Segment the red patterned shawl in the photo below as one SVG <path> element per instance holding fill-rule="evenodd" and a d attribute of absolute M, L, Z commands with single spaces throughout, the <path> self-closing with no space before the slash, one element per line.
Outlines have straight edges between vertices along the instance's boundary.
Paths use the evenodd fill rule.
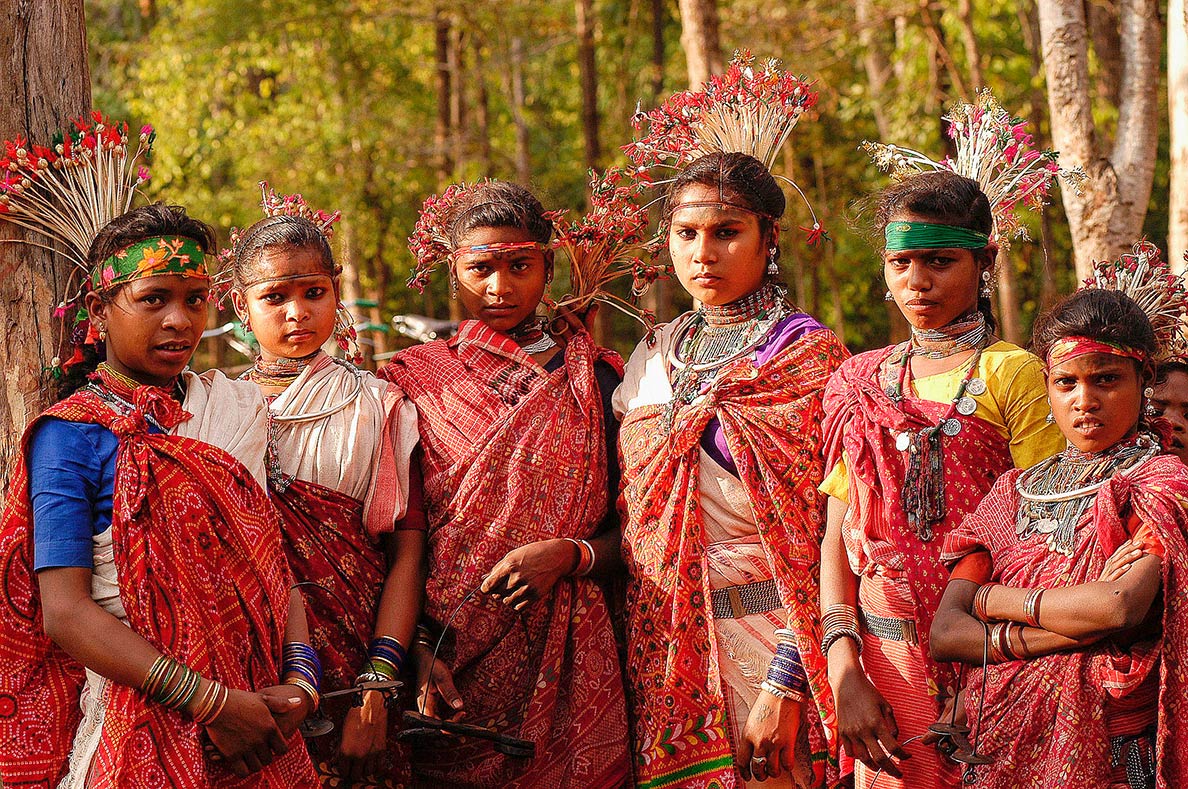
<path fill-rule="evenodd" d="M 628 672 L 633 691 L 636 776 L 639 787 L 734 787 L 740 785 L 727 732 L 705 561 L 705 535 L 698 503 L 700 439 L 711 417 L 718 417 L 755 515 L 757 528 L 790 620 L 820 710 L 809 734 L 819 781 L 825 770 L 824 727 L 831 727 L 834 718 L 820 647 L 818 584 L 820 545 L 824 530 L 823 501 L 816 489 L 823 475 L 819 425 L 823 387 L 847 352 L 830 330 L 812 331 L 757 370 L 748 359 L 725 368 L 705 397 L 679 411 L 671 433 L 663 428 L 663 405 L 647 405 L 627 412 L 619 435 L 624 462 L 624 547 L 631 579 L 628 591 Z"/>
<path fill-rule="evenodd" d="M 1107 699 L 1126 696 L 1158 665 L 1160 677 L 1157 747 L 1159 789 L 1178 787 L 1188 773 L 1188 555 L 1188 469 L 1174 456 L 1158 456 L 1130 472 L 1115 475 L 1100 491 L 1090 513 L 1079 528 L 1072 558 L 1049 551 L 1041 538 L 1018 540 L 1015 529 L 1019 499 L 1014 483 L 1022 471 L 1007 472 L 973 514 L 946 539 L 944 559 L 950 563 L 975 550 L 988 549 L 994 561 L 994 580 L 1015 587 L 1063 587 L 1097 580 L 1108 557 L 1128 536 L 1125 522 L 1131 512 L 1155 532 L 1164 548 L 1162 638 L 1157 642 L 1139 642 L 1123 650 L 1109 640 L 1086 650 L 994 665 L 988 671 L 981 748 L 995 763 L 979 769 L 979 786 L 1004 789 L 1020 786 L 1073 787 L 1106 786 L 1110 779 L 1110 754 L 1104 713 Z M 971 671 L 967 708 L 971 724 L 976 723 L 982 671 Z"/>
<path fill-rule="evenodd" d="M 363 503 L 343 493 L 297 478 L 282 492 L 274 492 L 273 499 L 282 518 L 285 554 L 296 580 L 317 582 L 318 587 L 303 587 L 312 645 L 318 652 L 323 666 L 323 693 L 352 687 L 367 658 L 367 647 L 377 615 L 377 609 L 386 576 L 387 561 L 380 544 L 368 536 L 363 525 Z M 336 725 L 331 735 L 314 738 L 307 743 L 320 771 L 325 772 L 336 757 L 341 739 L 342 725 L 351 704 L 350 696 L 327 700 L 321 712 Z M 379 773 L 399 780 L 404 777 L 404 747 L 394 739 L 397 715 L 390 715 L 389 747 L 383 755 Z"/>
<path fill-rule="evenodd" d="M 121 597 L 131 627 L 154 647 L 229 687 L 246 690 L 277 684 L 283 631 L 288 609 L 290 577 L 280 545 L 279 520 L 266 495 L 243 466 L 223 449 L 188 438 L 148 432 L 147 414 L 169 429 L 192 417 L 159 389 L 140 387 L 132 396 L 136 411 L 120 417 L 99 397 L 85 389 L 51 408 L 42 416 L 105 426 L 119 437 L 111 526 Z M 24 455 L 31 430 L 27 430 L 0 528 L 0 564 L 3 568 L 3 598 L 0 602 L 0 770 L 6 787 L 52 786 L 62 777 L 79 719 L 79 694 L 83 681 L 82 668 L 46 637 L 42 629 L 37 579 L 32 570 L 32 517 Z M 287 754 L 246 780 L 204 758 L 199 727 L 178 713 L 146 700 L 138 690 L 113 683 L 106 707 L 102 741 L 92 763 L 89 787 L 165 786 L 199 789 L 209 787 L 312 787 L 318 784 L 297 733 Z"/>
<path fill-rule="evenodd" d="M 463 740 L 414 751 L 416 773 L 452 786 L 525 787 L 617 787 L 629 778 L 625 704 L 610 617 L 602 590 L 590 579 L 560 579 L 548 598 L 534 604 L 521 616 L 481 592 L 462 602 L 509 550 L 540 540 L 559 537 L 590 538 L 606 513 L 606 454 L 602 402 L 593 370 L 599 358 L 622 370 L 618 356 L 595 347 L 584 333 L 567 343 L 563 366 L 550 374 L 533 361 L 513 340 L 478 321 L 466 321 L 451 341 L 436 341 L 401 352 L 381 375 L 397 383 L 417 406 L 422 444 L 429 555 L 426 613 L 441 624 L 462 604 L 451 630 L 456 644 L 442 652 L 466 705 L 468 722 L 493 726 L 536 742 L 537 756 L 529 762 L 496 754 L 487 743 Z"/>
<path fill-rule="evenodd" d="M 826 388 L 824 428 L 828 467 L 832 468 L 846 452 L 849 481 L 849 511 L 846 526 L 848 547 L 860 546 L 860 550 L 878 556 L 878 542 L 889 543 L 893 553 L 902 557 L 907 584 L 914 596 L 916 628 L 923 656 L 929 655 L 928 633 L 949 576 L 940 558 L 944 536 L 974 510 L 996 479 L 1013 465 L 1008 442 L 991 424 L 976 416 L 953 415 L 962 423 L 959 435 L 942 437 L 946 519 L 933 527 L 934 537 L 923 543 L 910 526 L 901 505 L 901 486 L 907 470 L 907 454 L 894 446 L 896 433 L 933 426 L 949 411 L 949 404 L 920 399 L 908 392 L 898 407 L 884 391 L 879 369 L 898 345 L 857 355 L 843 364 Z M 952 664 L 938 664 L 926 657 L 928 672 L 939 690 L 952 689 L 956 681 Z"/>

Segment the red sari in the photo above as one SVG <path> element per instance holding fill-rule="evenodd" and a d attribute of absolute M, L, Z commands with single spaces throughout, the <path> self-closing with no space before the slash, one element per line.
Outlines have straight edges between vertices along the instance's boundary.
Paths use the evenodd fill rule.
<path fill-rule="evenodd" d="M 42 416 L 105 426 L 119 438 L 111 524 L 120 595 L 131 627 L 157 649 L 231 688 L 245 690 L 277 684 L 291 579 L 280 544 L 279 520 L 265 493 L 241 464 L 221 448 L 188 438 L 148 432 L 147 414 L 168 430 L 192 417 L 158 388 L 142 387 L 127 395 L 137 410 L 121 417 L 93 392 L 82 390 L 54 406 Z M 49 640 L 42 631 L 38 583 L 31 564 L 33 527 L 23 446 L 0 527 L 0 566 L 4 566 L 0 621 L 0 770 L 6 787 L 54 786 L 62 776 L 80 718 L 79 693 L 83 684 L 83 668 Z M 147 700 L 139 690 L 112 683 L 103 724 L 103 739 L 91 764 L 92 787 L 314 787 L 318 783 L 297 733 L 287 754 L 246 779 L 203 757 L 201 728 L 179 713 Z"/>
<path fill-rule="evenodd" d="M 561 578 L 548 596 L 518 615 L 500 602 L 475 591 L 486 574 L 510 550 L 540 540 L 559 537 L 588 538 L 595 534 L 606 513 L 606 454 L 602 403 L 593 368 L 599 358 L 622 369 L 617 355 L 594 347 L 585 333 L 569 340 L 561 368 L 547 373 L 511 339 L 478 321 L 465 321 L 451 340 L 431 342 L 402 352 L 381 373 L 399 385 L 417 406 L 423 453 L 424 494 L 428 518 L 429 573 L 425 613 L 442 626 L 452 619 L 448 645 L 440 656 L 450 665 L 470 721 L 536 742 L 535 760 L 517 760 L 495 753 L 488 743 L 463 739 L 412 749 L 417 778 L 454 787 L 619 787 L 629 780 L 625 702 L 611 621 L 601 588 L 589 578 Z"/>
<path fill-rule="evenodd" d="M 1108 640 L 1087 649 L 992 665 L 985 674 L 985 710 L 981 725 L 980 749 L 995 762 L 978 769 L 978 786 L 1003 789 L 1025 786 L 1064 787 L 1103 787 L 1111 784 L 1109 710 L 1133 692 L 1139 692 L 1152 672 L 1158 672 L 1156 756 L 1158 789 L 1180 787 L 1188 773 L 1188 589 L 1188 469 L 1176 457 L 1163 454 L 1128 472 L 1115 474 L 1098 493 L 1089 513 L 1079 525 L 1072 557 L 1049 551 L 1043 537 L 1017 538 L 1015 527 L 1020 499 L 1014 485 L 1021 471 L 1007 472 L 977 509 L 945 542 L 945 561 L 953 562 L 974 551 L 989 550 L 994 564 L 993 580 L 1014 587 L 1061 587 L 1096 581 L 1110 555 L 1130 536 L 1126 523 L 1132 515 L 1156 534 L 1164 553 L 1162 568 L 1162 637 L 1123 648 Z M 977 667 L 968 681 L 967 709 L 971 726 L 975 726 L 984 677 Z"/>
<path fill-rule="evenodd" d="M 723 699 L 706 568 L 704 531 L 699 504 L 700 440 L 711 418 L 718 417 L 755 516 L 756 525 L 810 681 L 819 712 L 809 718 L 814 774 L 820 784 L 826 771 L 826 731 L 832 727 L 833 713 L 820 646 L 818 591 L 820 544 L 824 530 L 824 503 L 816 488 L 823 475 L 819 427 L 823 387 L 848 352 L 829 330 L 812 331 L 758 369 L 747 359 L 725 367 L 706 396 L 678 410 L 671 433 L 665 429 L 662 404 L 640 406 L 627 412 L 619 435 L 624 465 L 624 547 L 631 579 L 628 590 L 628 673 L 633 695 L 634 745 L 638 787 L 734 787 L 739 784 Z"/>
<path fill-rule="evenodd" d="M 940 557 L 944 536 L 974 510 L 996 479 L 1013 465 L 1008 442 L 991 424 L 976 416 L 953 415 L 963 426 L 958 435 L 943 437 L 945 519 L 933 525 L 933 538 L 924 542 L 910 526 L 901 504 L 902 483 L 907 472 L 907 453 L 896 448 L 896 434 L 934 426 L 949 412 L 949 404 L 920 399 L 908 391 L 898 405 L 883 391 L 888 381 L 879 372 L 898 345 L 858 355 L 842 365 L 825 391 L 827 466 L 835 465 L 845 451 L 849 481 L 849 510 L 843 533 L 849 555 L 860 557 L 860 608 L 880 616 L 915 620 L 918 643 L 884 641 L 864 632 L 863 665 L 869 678 L 893 708 L 902 740 L 923 733 L 941 714 L 941 694 L 951 697 L 957 681 L 953 665 L 932 660 L 927 637 L 949 575 Z M 879 785 L 917 787 L 958 785 L 961 771 L 933 747 L 915 743 L 906 747 L 912 758 L 902 763 L 905 776 L 902 784 L 883 776 Z"/>

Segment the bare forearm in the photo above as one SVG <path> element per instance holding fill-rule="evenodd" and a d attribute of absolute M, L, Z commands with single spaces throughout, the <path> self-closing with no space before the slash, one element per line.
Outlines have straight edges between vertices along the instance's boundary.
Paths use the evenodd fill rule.
<path fill-rule="evenodd" d="M 425 585 L 425 535 L 422 531 L 398 530 L 389 537 L 391 546 L 389 570 L 383 586 L 374 629 L 374 636 L 391 636 L 407 648 L 412 643 L 415 627 L 420 617 Z"/>
<path fill-rule="evenodd" d="M 846 503 L 830 496 L 827 505 L 827 524 L 821 552 L 820 602 L 822 614 L 834 605 L 857 606 L 858 579 L 851 570 L 842 537 L 842 528 L 848 507 Z M 830 679 L 833 683 L 839 675 L 851 670 L 860 670 L 857 645 L 849 638 L 839 638 L 833 642 L 827 655 Z"/>
<path fill-rule="evenodd" d="M 300 642 L 309 644 L 310 640 L 307 619 L 303 598 L 298 589 L 294 588 L 290 592 L 289 609 L 284 636 L 285 642 Z"/>
<path fill-rule="evenodd" d="M 1097 581 L 1065 587 L 1044 590 L 1038 608 L 1038 623 L 1042 628 L 1075 641 L 1100 638 L 1136 625 L 1142 621 L 1151 607 L 1160 585 L 1160 559 L 1149 555 L 1137 561 L 1129 571 L 1116 581 Z M 1026 602 L 1033 589 L 995 585 L 986 595 L 986 614 L 989 619 L 1026 622 Z"/>

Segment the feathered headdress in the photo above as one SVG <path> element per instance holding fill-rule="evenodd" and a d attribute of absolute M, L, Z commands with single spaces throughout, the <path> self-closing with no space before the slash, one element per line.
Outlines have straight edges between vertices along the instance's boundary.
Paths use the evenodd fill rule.
<path fill-rule="evenodd" d="M 993 240 L 1001 247 L 1008 248 L 1012 237 L 1027 238 L 1018 214 L 1020 208 L 1040 209 L 1045 204 L 1054 181 L 1059 177 L 1071 188 L 1078 191 L 1086 176 L 1082 170 L 1060 168 L 1056 152 L 1036 150 L 1026 121 L 1008 114 L 987 89 L 979 94 L 976 104 L 962 103 L 954 106 L 945 118 L 948 123 L 948 133 L 956 148 L 956 157 L 936 161 L 918 151 L 893 145 L 865 141 L 861 144 L 879 168 L 898 178 L 928 170 L 947 170 L 976 181 L 989 200 L 994 220 Z"/>
<path fill-rule="evenodd" d="M 73 322 L 68 339 L 76 351 L 67 365 L 81 360 L 80 347 L 91 336 L 88 317 L 81 302 L 94 274 L 86 259 L 89 247 L 104 226 L 129 210 L 139 186 L 150 178 L 144 163 L 149 158 L 155 137 L 152 126 L 144 125 L 137 136 L 131 138 L 127 122 L 113 121 L 97 110 L 74 120 L 70 128 L 55 136 L 52 146 L 30 145 L 22 136 L 5 142 L 0 166 L 0 219 L 29 230 L 45 241 L 17 241 L 48 249 L 69 261 L 72 266 L 64 300 L 55 308 L 55 317 L 61 319 L 65 336 L 67 319 Z M 62 370 L 57 356 L 50 367 L 56 375 Z"/>
<path fill-rule="evenodd" d="M 1185 335 L 1185 317 L 1188 313 L 1188 289 L 1183 276 L 1172 273 L 1157 247 L 1145 240 L 1134 245 L 1132 252 L 1123 255 L 1117 260 L 1094 263 L 1094 275 L 1084 280 L 1083 287 L 1119 291 L 1134 300 L 1147 315 L 1155 335 L 1157 346 L 1156 361 L 1188 356 L 1188 340 Z"/>
<path fill-rule="evenodd" d="M 771 58 L 756 68 L 754 56 L 746 49 L 736 53 L 725 74 L 712 76 L 700 90 L 677 92 L 651 112 L 637 111 L 631 122 L 637 130 L 647 123 L 648 134 L 622 148 L 635 168 L 633 175 L 652 185 L 662 185 L 672 180 L 652 180 L 647 172 L 662 167 L 680 169 L 704 155 L 719 152 L 743 153 L 755 157 L 771 171 L 784 145 L 803 114 L 817 103 L 818 95 L 809 81 L 781 69 L 778 61 Z M 810 244 L 814 245 L 828 238 L 800 187 L 792 180 L 772 172 L 797 192 L 812 215 L 812 226 L 802 228 Z"/>
<path fill-rule="evenodd" d="M 262 195 L 260 205 L 265 218 L 280 216 L 296 216 L 310 221 L 321 235 L 329 242 L 333 235 L 333 225 L 341 219 L 341 211 L 328 212 L 312 208 L 301 194 L 281 194 L 272 189 L 267 181 L 260 181 L 258 185 Z M 244 239 L 244 231 L 234 226 L 230 232 L 230 245 L 219 253 L 220 267 L 213 279 L 213 294 L 221 307 L 233 287 L 235 258 Z M 339 302 L 336 313 L 335 341 L 349 361 L 357 365 L 363 364 L 363 357 L 358 345 L 354 319 L 345 306 Z M 337 265 L 333 273 L 337 276 L 342 270 Z"/>

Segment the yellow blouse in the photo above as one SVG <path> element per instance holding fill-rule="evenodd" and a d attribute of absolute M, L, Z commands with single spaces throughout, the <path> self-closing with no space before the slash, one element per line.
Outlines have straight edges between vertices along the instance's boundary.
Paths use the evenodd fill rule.
<path fill-rule="evenodd" d="M 982 395 L 970 395 L 978 403 L 975 415 L 989 423 L 1008 441 L 1014 465 L 1019 468 L 1027 468 L 1066 448 L 1066 440 L 1055 425 L 1045 421 L 1051 410 L 1047 402 L 1042 364 L 1036 356 L 1010 343 L 1001 340 L 985 348 L 979 358 L 975 376 L 985 381 L 987 388 Z M 949 371 L 913 379 L 910 384 L 917 397 L 936 402 L 949 402 L 968 371 L 968 364 L 963 364 Z M 848 501 L 848 481 L 845 453 L 818 488 L 821 492 L 843 501 Z"/>

